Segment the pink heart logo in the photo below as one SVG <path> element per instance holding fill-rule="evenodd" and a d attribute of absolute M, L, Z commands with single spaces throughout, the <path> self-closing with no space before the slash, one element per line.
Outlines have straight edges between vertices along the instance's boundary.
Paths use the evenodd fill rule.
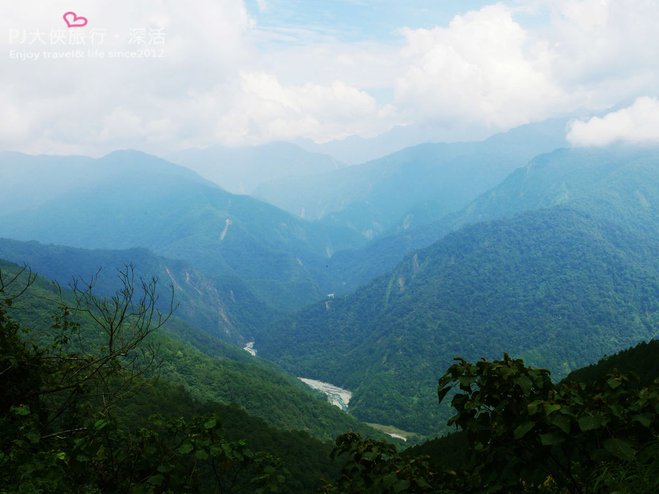
<path fill-rule="evenodd" d="M 88 19 L 82 16 L 78 16 L 75 12 L 66 12 L 63 16 L 63 18 L 67 24 L 68 28 L 81 27 L 85 27 L 88 23 Z"/>

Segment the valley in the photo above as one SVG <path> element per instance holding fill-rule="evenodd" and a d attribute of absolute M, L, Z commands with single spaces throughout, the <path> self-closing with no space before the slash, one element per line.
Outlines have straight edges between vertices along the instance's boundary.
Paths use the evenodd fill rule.
<path fill-rule="evenodd" d="M 13 180 L 0 186 L 4 206 L 0 214 L 0 269 L 7 280 L 26 266 L 40 276 L 21 302 L 6 311 L 41 344 L 47 344 L 55 328 L 76 328 L 80 336 L 55 339 L 67 352 L 90 351 L 102 341 L 96 309 L 78 312 L 76 290 L 85 287 L 101 299 L 116 301 L 156 281 L 160 291 L 153 299 L 153 311 L 174 313 L 149 341 L 157 351 L 158 369 L 140 374 L 151 394 L 178 395 L 183 408 L 217 408 L 237 422 L 226 425 L 229 434 L 246 435 L 247 422 L 260 432 L 251 441 L 275 451 L 258 438 L 282 434 L 280 441 L 292 441 L 296 458 L 288 466 L 299 473 L 304 447 L 313 452 L 313 477 L 290 492 L 309 492 L 320 485 L 320 475 L 337 476 L 336 467 L 328 463 L 330 442 L 350 430 L 376 445 L 390 442 L 414 451 L 453 431 L 447 424 L 456 403 L 438 402 L 437 382 L 456 357 L 483 362 L 509 355 L 550 373 L 554 383 L 602 357 L 659 337 L 659 148 L 652 146 L 613 146 L 600 149 L 559 147 L 565 144 L 562 120 L 521 127 L 476 143 L 429 144 L 412 147 L 367 163 L 352 166 L 286 145 L 234 152 L 218 149 L 172 155 L 191 168 L 133 150 L 96 158 L 0 153 L 0 172 Z M 270 152 L 281 161 L 257 182 L 242 182 L 235 169 L 222 189 L 223 169 L 210 166 L 230 156 L 252 169 Z M 54 314 L 69 304 L 76 323 L 62 323 Z M 128 270 L 133 287 L 128 292 L 120 276 Z M 122 362 L 139 362 L 142 358 L 125 353 Z M 85 177 L 78 182 L 63 180 L 59 174 Z M 249 190 L 255 197 L 234 193 Z M 311 171 L 315 159 L 323 165 Z"/>
<path fill-rule="evenodd" d="M 236 0 L 72 2 L 5 1 L 0 24 L 0 85 L 0 494 L 659 494 L 659 62 L 659 1 L 643 0 L 407 0 Z"/>

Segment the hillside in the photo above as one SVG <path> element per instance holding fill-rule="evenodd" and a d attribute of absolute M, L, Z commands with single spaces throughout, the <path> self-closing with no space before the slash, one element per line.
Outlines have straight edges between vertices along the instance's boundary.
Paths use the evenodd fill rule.
<path fill-rule="evenodd" d="M 294 372 L 303 372 L 354 391 L 351 412 L 367 421 L 394 424 L 404 429 L 428 433 L 435 431 L 445 415 L 435 405 L 435 381 L 456 354 L 469 359 L 498 356 L 505 351 L 524 358 L 531 364 L 550 368 L 557 378 L 604 355 L 656 335 L 659 328 L 659 267 L 656 256 L 656 239 L 638 230 L 597 219 L 581 211 L 558 207 L 520 215 L 512 219 L 467 226 L 409 257 L 392 272 L 350 295 L 309 307 L 257 337 L 256 346 L 264 357 L 273 359 Z"/>
<path fill-rule="evenodd" d="M 612 146 L 605 148 L 560 149 L 534 158 L 526 165 L 514 171 L 494 188 L 482 194 L 459 211 L 447 215 L 437 221 L 378 239 L 364 248 L 338 252 L 328 263 L 333 276 L 342 281 L 346 293 L 394 268 L 403 257 L 416 249 L 426 247 L 449 233 L 469 224 L 506 218 L 528 211 L 560 205 L 583 211 L 595 216 L 622 224 L 630 224 L 659 238 L 656 219 L 659 215 L 659 202 L 657 198 L 659 187 L 659 150 L 655 147 Z"/>
<path fill-rule="evenodd" d="M 566 381 L 592 382 L 604 380 L 608 374 L 615 372 L 635 373 L 639 378 L 641 385 L 647 386 L 659 377 L 659 339 L 654 339 L 649 341 L 641 343 L 632 348 L 626 349 L 612 355 L 607 356 L 596 363 L 576 370 L 572 372 L 566 377 Z"/>
<path fill-rule="evenodd" d="M 195 399 L 237 405 L 254 417 L 258 417 L 277 429 L 303 431 L 318 438 L 329 440 L 341 433 L 350 430 L 357 430 L 367 434 L 379 436 L 375 431 L 327 402 L 295 378 L 287 374 L 272 364 L 259 358 L 252 357 L 246 352 L 209 335 L 174 317 L 162 331 L 154 334 L 150 340 L 150 345 L 157 349 L 157 358 L 160 363 L 156 375 L 170 385 L 182 385 Z M 59 302 L 72 303 L 70 291 L 63 290 L 63 299 L 59 297 L 52 283 L 44 278 L 38 278 L 36 283 L 11 308 L 10 315 L 25 327 L 32 328 L 28 336 L 39 346 L 52 335 L 52 327 Z M 72 342 L 77 350 L 94 348 L 100 335 L 98 327 L 87 317 L 79 317 L 82 339 Z M 6 279 L 17 271 L 17 266 L 0 260 L 0 271 Z"/>
<path fill-rule="evenodd" d="M 143 248 L 123 250 L 96 249 L 92 250 L 53 245 L 45 245 L 34 241 L 24 242 L 0 238 L 0 258 L 21 265 L 27 265 L 36 272 L 67 287 L 76 279 L 88 281 L 95 278 L 97 294 L 110 297 L 121 286 L 115 272 L 130 264 L 134 265 L 137 275 L 147 278 L 156 275 L 164 289 L 172 285 L 178 305 L 177 316 L 195 327 L 221 339 L 237 344 L 243 344 L 251 338 L 254 328 L 264 326 L 277 313 L 255 297 L 244 283 L 235 277 L 208 277 L 185 262 L 159 257 Z"/>
<path fill-rule="evenodd" d="M 274 207 L 246 196 L 231 195 L 188 170 L 151 156 L 136 152 L 124 151 L 110 154 L 98 160 L 60 157 L 46 157 L 5 154 L 0 157 L 0 171 L 16 177 L 3 200 L 14 205 L 0 213 L 0 236 L 20 240 L 30 240 L 86 248 L 123 249 L 145 247 L 164 257 L 184 260 L 209 276 L 239 277 L 260 299 L 279 308 L 297 307 L 320 299 L 335 286 L 326 271 L 326 261 L 334 251 L 363 244 L 360 236 L 345 229 L 308 223 Z M 38 200 L 29 199 L 32 189 L 48 188 L 48 180 L 54 174 L 64 177 L 52 182 L 53 191 Z M 14 173 L 28 164 L 30 173 Z M 86 178 L 78 182 L 76 177 L 87 174 Z M 29 209 L 21 204 L 25 196 Z"/>

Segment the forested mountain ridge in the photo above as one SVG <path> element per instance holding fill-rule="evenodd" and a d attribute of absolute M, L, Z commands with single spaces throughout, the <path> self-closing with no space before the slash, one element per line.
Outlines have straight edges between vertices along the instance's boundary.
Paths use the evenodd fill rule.
<path fill-rule="evenodd" d="M 324 218 L 324 222 L 349 227 L 368 238 L 372 238 L 431 222 L 462 208 L 481 193 L 498 184 L 505 176 L 537 155 L 565 145 L 564 130 L 565 120 L 554 120 L 520 127 L 478 142 L 440 143 L 428 143 L 406 148 L 369 162 L 314 176 L 269 183 L 257 189 L 254 195 L 296 214 L 304 210 L 308 218 Z"/>
<path fill-rule="evenodd" d="M 659 328 L 659 268 L 656 257 L 656 240 L 640 231 L 598 219 L 580 211 L 557 207 L 523 214 L 512 219 L 469 226 L 410 256 L 392 272 L 351 295 L 309 307 L 256 338 L 261 354 L 296 372 L 305 372 L 355 391 L 350 410 L 363 420 L 396 424 L 404 429 L 430 433 L 440 420 L 440 411 L 434 406 L 432 390 L 436 377 L 455 354 L 474 359 L 501 354 L 504 350 L 523 357 L 533 364 L 549 368 L 559 376 L 604 354 L 656 335 Z"/>
<path fill-rule="evenodd" d="M 338 252 L 328 263 L 333 276 L 343 281 L 345 287 L 355 288 L 394 268 L 403 256 L 417 249 L 426 247 L 449 233 L 469 224 L 506 218 L 528 211 L 560 205 L 585 211 L 592 215 L 623 224 L 634 223 L 637 228 L 645 230 L 658 228 L 656 220 L 659 215 L 659 202 L 657 198 L 659 186 L 659 149 L 651 146 L 646 147 L 617 145 L 604 148 L 560 149 L 536 157 L 524 166 L 514 171 L 493 189 L 481 195 L 460 211 L 449 214 L 438 221 L 379 239 L 362 249 Z"/>
<path fill-rule="evenodd" d="M 392 445 L 351 432 L 338 437 L 329 462 L 329 446 L 300 433 L 277 431 L 235 407 L 194 399 L 184 389 L 150 379 L 140 373 L 140 362 L 113 350 L 83 319 L 79 328 L 69 318 L 77 313 L 75 305 L 63 310 L 48 329 L 39 322 L 39 314 L 53 294 L 47 285 L 12 265 L 0 261 L 0 319 L 2 378 L 0 397 L 0 435 L 2 439 L 0 479 L 6 492 L 54 490 L 61 492 L 77 489 L 148 492 L 170 489 L 198 492 L 313 492 L 322 486 L 322 492 L 435 493 L 478 493 L 486 486 L 493 492 L 553 487 L 570 492 L 596 492 L 623 485 L 638 493 L 657 486 L 656 475 L 658 380 L 642 389 L 632 377 L 617 372 L 591 385 L 551 384 L 547 370 L 534 369 L 504 354 L 503 360 L 473 364 L 461 359 L 442 375 L 437 392 L 441 402 L 451 387 L 460 386 L 452 402 L 456 414 L 450 419 L 462 429 L 460 437 L 441 439 L 401 456 Z M 131 337 L 130 327 L 144 332 L 146 339 L 122 340 L 130 353 L 151 337 L 149 328 L 116 318 L 118 335 Z M 32 318 L 40 344 L 25 344 L 18 335 L 23 332 L 9 314 Z M 83 340 L 96 340 L 101 353 L 82 353 Z M 641 353 L 651 355 L 657 348 L 650 343 Z M 635 348 L 624 354 L 626 361 L 638 354 Z M 69 304 L 66 292 L 58 303 Z M 84 372 L 90 365 L 96 368 L 91 375 Z"/>
<path fill-rule="evenodd" d="M 75 158 L 71 169 L 67 158 L 37 157 L 11 154 L 3 155 L 0 165 L 3 174 L 10 174 L 27 163 L 32 165 L 30 174 L 20 174 L 7 197 L 16 203 L 35 186 L 47 188 L 46 180 L 53 174 L 66 177 L 52 183 L 54 190 L 61 182 L 60 193 L 47 195 L 49 201 L 36 203 L 28 211 L 18 207 L 4 210 L 0 217 L 0 236 L 21 240 L 31 240 L 87 248 L 123 249 L 143 246 L 162 256 L 186 261 L 210 276 L 239 276 L 262 300 L 279 307 L 295 307 L 321 298 L 335 286 L 326 269 L 326 260 L 337 250 L 362 244 L 364 239 L 349 230 L 306 222 L 272 206 L 249 197 L 230 194 L 186 169 L 142 153 L 123 150 L 97 160 Z M 91 174 L 77 185 L 77 176 Z"/>
<path fill-rule="evenodd" d="M 465 224 L 494 219 L 510 217 L 521 212 L 560 205 L 567 205 L 613 221 L 624 223 L 631 221 L 643 222 L 647 228 L 656 228 L 656 219 L 659 209 L 657 202 L 657 189 L 659 185 L 659 148 L 655 146 L 646 147 L 622 145 L 615 145 L 603 148 L 560 149 L 538 156 L 527 165 L 515 171 L 494 189 L 481 196 L 459 213 L 444 220 L 454 229 Z"/>
<path fill-rule="evenodd" d="M 194 326 L 216 337 L 237 344 L 243 344 L 251 338 L 254 328 L 263 326 L 276 316 L 276 312 L 254 296 L 246 285 L 234 276 L 209 277 L 183 261 L 169 259 L 158 256 L 143 248 L 120 250 L 96 249 L 92 250 L 62 246 L 41 244 L 35 241 L 23 242 L 0 238 L 0 258 L 22 265 L 28 265 L 33 271 L 67 288 L 75 279 L 87 281 L 94 280 L 96 292 L 101 296 L 111 296 L 120 286 L 115 272 L 132 263 L 138 276 L 148 277 L 156 276 L 164 288 L 171 285 L 178 305 L 177 316 Z"/>
<path fill-rule="evenodd" d="M 374 415 L 360 415 L 374 422 L 385 422 L 391 414 L 404 416 L 403 428 L 427 432 L 433 419 L 429 414 L 419 429 L 416 420 L 430 407 L 405 398 L 425 395 L 422 388 L 390 383 L 404 368 L 420 373 L 451 352 L 479 356 L 478 338 L 487 330 L 501 331 L 501 339 L 520 343 L 514 350 L 540 364 L 549 355 L 553 369 L 565 373 L 592 356 L 561 355 L 561 341 L 554 351 L 506 334 L 508 319 L 523 328 L 529 317 L 557 332 L 566 331 L 566 320 L 557 320 L 553 309 L 577 303 L 573 323 L 605 335 L 612 321 L 629 322 L 632 339 L 649 333 L 642 327 L 655 324 L 653 309 L 647 309 L 639 285 L 654 290 L 658 175 L 655 149 L 617 147 L 596 150 L 582 149 L 559 150 L 537 158 L 457 214 L 431 227 L 438 236 L 478 220 L 504 218 L 540 207 L 559 206 L 486 225 L 463 228 L 425 250 L 411 255 L 390 274 L 348 297 L 327 300 L 294 316 L 293 323 L 271 324 L 275 313 L 258 302 L 261 298 L 283 310 L 324 298 L 338 286 L 368 280 L 375 262 L 379 274 L 402 253 L 390 248 L 389 257 L 375 255 L 356 270 L 350 261 L 337 268 L 340 256 L 332 260 L 332 248 L 345 248 L 365 241 L 357 232 L 306 222 L 249 197 L 230 195 L 186 169 L 140 153 L 118 152 L 100 160 L 72 159 L 77 171 L 89 165 L 98 167 L 98 178 L 88 177 L 80 189 L 69 190 L 65 180 L 59 190 L 67 192 L 27 211 L 13 210 L 0 218 L 1 232 L 87 246 L 146 246 L 162 256 L 182 259 L 199 273 L 199 280 L 222 280 L 204 285 L 202 299 L 209 307 L 197 311 L 194 304 L 187 304 L 191 316 L 212 326 L 225 319 L 220 309 L 233 297 L 244 298 L 247 303 L 223 314 L 231 321 L 234 341 L 256 335 L 256 348 L 288 368 L 356 390 L 352 410 L 373 410 L 382 390 L 390 391 L 391 402 Z M 475 335 L 473 354 L 462 350 L 460 328 Z M 604 329 L 583 314 L 581 296 L 595 309 Z M 621 338 L 590 349 L 605 352 L 635 341 Z M 467 256 L 473 270 L 466 271 L 446 260 Z M 539 286 L 529 270 L 538 270 L 548 276 L 545 286 Z M 18 158 L 29 164 L 42 158 L 3 155 L 10 165 Z M 66 165 L 66 159 L 44 158 L 46 164 Z M 510 271 L 488 278 L 487 269 L 497 272 L 504 267 Z M 505 278 L 507 287 L 523 287 L 519 292 L 500 289 Z M 434 329 L 446 327 L 449 332 L 439 339 Z M 186 279 L 183 263 L 174 281 Z M 476 307 L 470 290 L 483 295 Z M 540 301 L 537 307 L 528 302 L 529 296 Z M 153 264 L 163 270 L 162 260 Z M 609 293 L 596 287 L 610 287 Z"/>
<path fill-rule="evenodd" d="M 271 363 L 250 355 L 241 349 L 218 339 L 174 317 L 145 341 L 155 350 L 158 366 L 148 371 L 147 377 L 157 376 L 171 385 L 182 385 L 196 400 L 238 405 L 254 416 L 279 429 L 302 431 L 327 441 L 347 430 L 358 430 L 369 435 L 383 437 L 379 433 L 339 410 L 299 381 Z M 29 331 L 27 339 L 40 346 L 55 334 L 53 327 L 62 304 L 75 308 L 75 302 L 69 289 L 62 289 L 60 295 L 53 284 L 44 278 L 38 277 L 30 287 L 9 309 L 9 315 Z M 84 314 L 71 310 L 71 317 L 80 324 L 80 338 L 70 338 L 71 349 L 77 351 L 95 351 L 103 334 L 97 324 Z M 0 260 L 0 271 L 4 280 L 11 279 L 19 268 L 15 264 Z M 158 283 L 161 299 L 168 299 L 167 287 Z M 139 281 L 136 277 L 135 289 L 139 290 Z"/>

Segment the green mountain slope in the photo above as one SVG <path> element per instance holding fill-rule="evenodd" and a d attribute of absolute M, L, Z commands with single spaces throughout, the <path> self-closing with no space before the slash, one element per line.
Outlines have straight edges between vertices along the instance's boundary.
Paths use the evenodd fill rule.
<path fill-rule="evenodd" d="M 34 271 L 67 287 L 74 279 L 91 280 L 93 276 L 96 281 L 96 292 L 103 296 L 111 296 L 121 286 L 115 272 L 130 264 L 134 266 L 137 275 L 147 278 L 155 275 L 163 286 L 170 285 L 174 288 L 175 298 L 178 304 L 177 316 L 194 326 L 219 338 L 238 344 L 243 344 L 252 338 L 254 328 L 263 326 L 276 316 L 276 312 L 255 297 L 242 281 L 234 277 L 208 277 L 185 262 L 168 259 L 157 256 L 145 249 L 114 250 L 100 249 L 91 250 L 53 245 L 44 245 L 34 241 L 22 242 L 0 238 L 0 258 L 22 265 L 28 265 Z"/>
<path fill-rule="evenodd" d="M 636 226 L 655 227 L 659 206 L 657 202 L 657 189 L 659 185 L 659 147 L 645 147 L 611 146 L 604 148 L 561 149 L 548 154 L 538 156 L 527 165 L 515 171 L 494 189 L 482 195 L 462 211 L 444 220 L 446 225 L 454 229 L 466 224 L 495 219 L 510 217 L 521 212 L 560 205 L 569 205 L 574 208 L 587 211 L 600 217 L 624 223 L 634 221 Z"/>
<path fill-rule="evenodd" d="M 302 431 L 327 441 L 348 430 L 357 430 L 370 435 L 379 434 L 329 403 L 298 380 L 271 363 L 250 355 L 241 349 L 223 342 L 207 333 L 201 331 L 179 319 L 173 318 L 162 331 L 152 335 L 150 343 L 157 348 L 159 364 L 157 376 L 170 384 L 183 386 L 196 399 L 238 405 L 254 416 L 279 429 Z M 30 337 L 38 343 L 42 342 L 53 323 L 60 299 L 53 284 L 43 278 L 38 278 L 37 282 L 12 307 L 11 316 L 25 326 L 31 328 Z M 99 334 L 98 328 L 87 318 L 80 318 L 82 339 L 75 343 L 79 348 L 94 348 Z M 6 278 L 17 270 L 16 265 L 0 260 L 0 270 Z M 71 303 L 70 292 L 63 290 L 64 300 Z"/>
<path fill-rule="evenodd" d="M 505 351 L 525 358 L 530 364 L 548 367 L 558 377 L 607 353 L 656 335 L 659 330 L 659 268 L 656 239 L 634 229 L 598 219 L 579 211 L 559 207 L 520 215 L 514 219 L 470 226 L 409 257 L 392 272 L 351 295 L 307 308 L 272 331 L 257 336 L 257 345 L 262 354 L 297 372 L 304 372 L 355 391 L 350 410 L 364 420 L 397 425 L 404 429 L 430 433 L 443 423 L 434 392 L 437 378 L 457 354 L 469 359 L 498 356 Z"/>
<path fill-rule="evenodd" d="M 278 307 L 290 308 L 317 300 L 330 291 L 333 285 L 326 269 L 326 261 L 334 251 L 361 243 L 358 235 L 347 230 L 305 222 L 269 205 L 248 197 L 229 194 L 186 169 L 145 154 L 127 151 L 114 153 L 97 160 L 75 158 L 71 169 L 66 158 L 36 157 L 8 154 L 0 156 L 0 169 L 3 175 L 11 175 L 27 161 L 33 171 L 19 181 L 5 200 L 20 205 L 3 211 L 0 217 L 0 235 L 19 240 L 35 240 L 79 247 L 120 249 L 145 247 L 164 257 L 184 260 L 211 276 L 236 276 L 245 281 L 258 297 Z M 63 183 L 58 193 L 50 193 L 48 201 L 25 199 L 33 207 L 22 211 L 21 197 L 29 195 L 36 181 L 38 189 L 46 186 L 40 177 L 53 175 L 53 168 L 68 180 L 55 181 L 53 186 Z M 86 173 L 91 175 L 76 186 L 78 175 Z"/>
<path fill-rule="evenodd" d="M 342 281 L 345 293 L 394 268 L 401 258 L 416 249 L 428 246 L 450 232 L 469 224 L 511 217 L 520 213 L 558 205 L 568 206 L 608 220 L 625 224 L 634 223 L 635 227 L 647 231 L 655 227 L 654 234 L 658 236 L 656 219 L 659 214 L 659 201 L 656 196 L 659 185 L 659 150 L 655 148 L 639 148 L 620 146 L 605 148 L 581 149 L 561 149 L 537 157 L 512 173 L 496 187 L 481 195 L 460 211 L 449 214 L 438 221 L 379 239 L 363 249 L 340 251 L 329 261 L 329 269 L 334 277 Z"/>
<path fill-rule="evenodd" d="M 596 363 L 576 370 L 572 372 L 567 376 L 566 380 L 572 380 L 586 383 L 604 380 L 608 374 L 618 371 L 621 372 L 632 372 L 639 376 L 641 385 L 647 386 L 659 377 L 659 339 L 655 339 L 647 342 L 643 342 L 632 348 L 623 350 L 613 355 L 607 356 Z"/>

